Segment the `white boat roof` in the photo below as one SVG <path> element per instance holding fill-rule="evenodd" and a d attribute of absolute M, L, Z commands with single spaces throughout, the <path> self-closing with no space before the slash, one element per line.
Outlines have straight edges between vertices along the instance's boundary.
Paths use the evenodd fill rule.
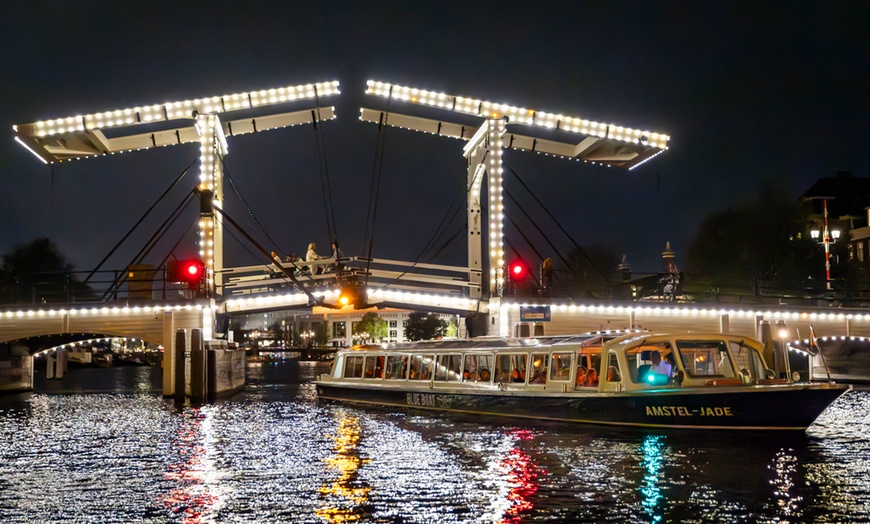
<path fill-rule="evenodd" d="M 621 330 L 619 331 L 605 331 L 581 334 L 534 337 L 478 337 L 470 339 L 456 339 L 432 340 L 413 342 L 397 342 L 384 345 L 380 344 L 372 344 L 352 347 L 350 351 L 379 351 L 426 352 L 450 350 L 475 350 L 546 347 L 557 346 L 577 346 L 603 343 L 620 337 L 647 332 Z"/>

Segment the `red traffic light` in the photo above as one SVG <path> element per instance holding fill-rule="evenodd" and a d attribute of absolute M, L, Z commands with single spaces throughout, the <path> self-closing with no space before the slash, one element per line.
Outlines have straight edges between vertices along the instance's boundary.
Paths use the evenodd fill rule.
<path fill-rule="evenodd" d="M 189 284 L 191 288 L 196 287 L 205 275 L 205 269 L 204 264 L 199 260 L 191 259 L 178 261 L 176 267 L 176 276 L 181 282 L 185 282 Z"/>
<path fill-rule="evenodd" d="M 509 278 L 512 280 L 519 280 L 525 278 L 528 272 L 526 266 L 520 262 L 512 262 L 509 267 Z"/>

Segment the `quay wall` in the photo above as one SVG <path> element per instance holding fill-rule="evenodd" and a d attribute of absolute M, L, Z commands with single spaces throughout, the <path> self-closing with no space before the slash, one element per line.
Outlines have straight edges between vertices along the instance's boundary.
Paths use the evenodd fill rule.
<path fill-rule="evenodd" d="M 33 384 L 33 357 L 27 355 L 25 356 L 13 356 L 0 359 L 0 392 L 9 392 L 28 391 L 32 390 Z"/>

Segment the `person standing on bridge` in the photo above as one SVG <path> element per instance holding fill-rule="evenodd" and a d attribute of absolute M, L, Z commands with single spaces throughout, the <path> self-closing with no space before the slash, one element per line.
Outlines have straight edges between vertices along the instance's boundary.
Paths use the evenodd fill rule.
<path fill-rule="evenodd" d="M 318 255 L 315 250 L 317 245 L 313 242 L 308 245 L 308 249 L 305 261 L 308 262 L 312 262 L 320 260 L 325 258 Z M 321 273 L 321 268 L 318 266 L 309 266 L 311 273 L 315 275 Z"/>

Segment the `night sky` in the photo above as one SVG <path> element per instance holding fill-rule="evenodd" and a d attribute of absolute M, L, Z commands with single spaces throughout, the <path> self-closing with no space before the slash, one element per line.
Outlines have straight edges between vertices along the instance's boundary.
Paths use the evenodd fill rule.
<path fill-rule="evenodd" d="M 390 128 L 384 133 L 383 164 L 376 164 L 378 127 L 358 120 L 359 107 L 385 108 L 385 99 L 364 95 L 366 80 L 373 79 L 666 133 L 672 137 L 668 151 L 632 172 L 506 149 L 506 188 L 562 251 L 572 247 L 512 175 L 517 174 L 573 238 L 583 246 L 602 245 L 626 255 L 635 272 L 659 271 L 665 242 L 670 241 L 679 263 L 702 218 L 754 198 L 763 184 L 774 180 L 795 199 L 817 180 L 843 170 L 870 177 L 870 29 L 870 2 L 583 2 L 579 1 L 295 2 L 107 2 L 6 2 L 0 19 L 1 71 L 0 122 L 7 131 L 0 143 L 0 179 L 2 183 L 0 254 L 38 237 L 49 237 L 80 271 L 93 269 L 199 153 L 192 144 L 45 166 L 14 141 L 11 125 L 143 105 L 330 80 L 340 80 L 342 95 L 322 99 L 322 105 L 335 105 L 338 118 L 322 125 L 336 231 L 346 255 L 362 255 L 367 244 L 364 232 L 373 173 L 381 178 L 372 256 L 415 261 L 428 243 L 439 247 L 464 226 L 465 163 L 461 141 Z M 328 254 L 329 234 L 315 131 L 308 125 L 231 138 L 225 167 L 257 221 L 226 185 L 228 212 L 268 249 L 303 255 L 308 242 L 317 242 L 320 254 Z M 103 268 L 123 269 L 196 182 L 192 172 Z M 192 207 L 150 258 L 160 260 L 176 241 L 179 257 L 194 253 L 196 207 Z M 228 234 L 226 266 L 262 263 L 264 259 Z M 424 261 L 463 264 L 466 243 L 460 238 L 434 258 L 430 249 Z M 529 259 L 536 257 L 508 222 L 506 236 Z M 507 212 L 533 239 L 539 236 L 516 209 Z M 391 110 L 421 115 L 418 108 L 396 102 Z M 477 120 L 441 112 L 443 119 L 473 123 Z M 304 109 L 314 104 L 300 101 L 285 110 Z M 547 244 L 537 244 L 540 253 L 552 257 Z M 432 239 L 445 219 L 444 233 Z"/>

